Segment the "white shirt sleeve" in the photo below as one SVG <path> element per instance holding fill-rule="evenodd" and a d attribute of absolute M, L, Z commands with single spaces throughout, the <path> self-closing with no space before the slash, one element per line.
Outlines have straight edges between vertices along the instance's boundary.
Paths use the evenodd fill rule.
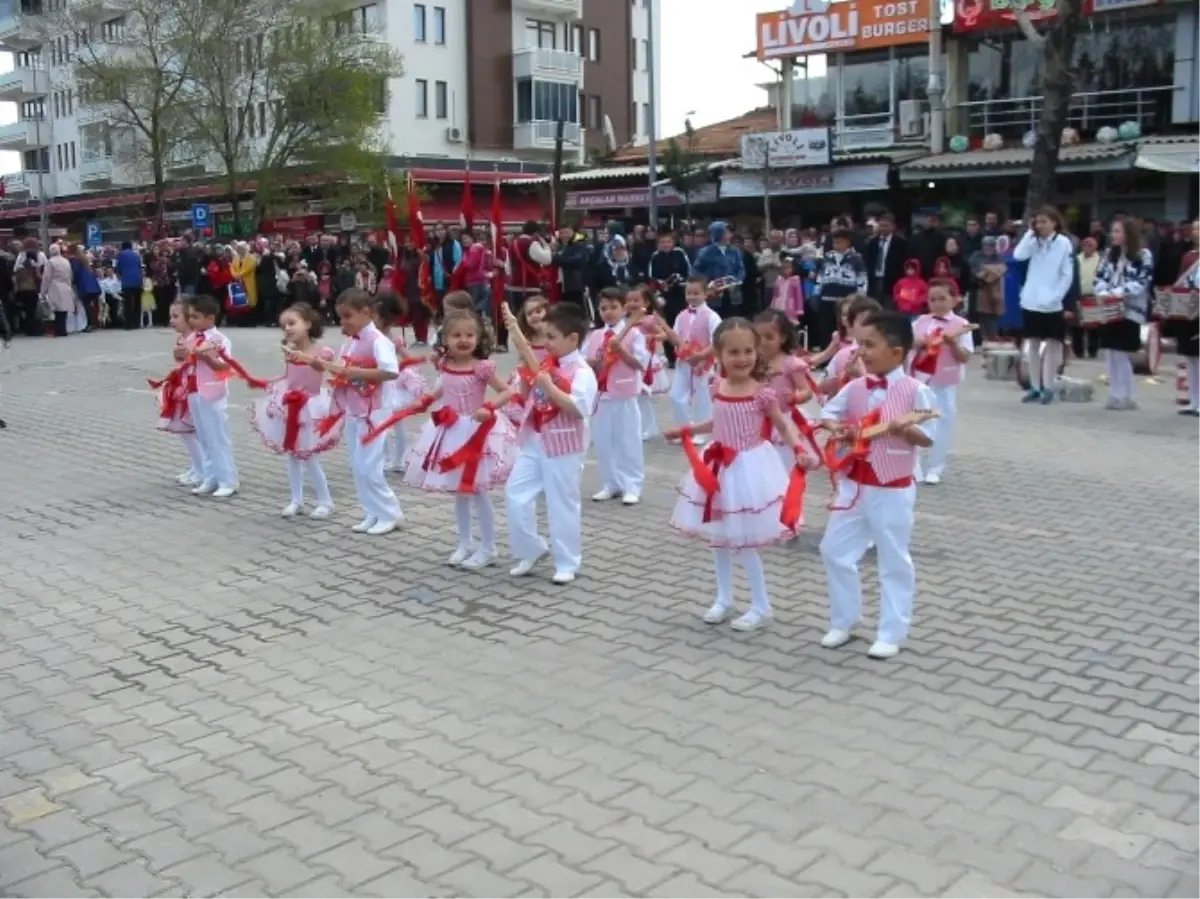
<path fill-rule="evenodd" d="M 914 401 L 914 410 L 930 410 L 937 409 L 931 389 L 925 384 L 919 384 Z M 936 420 L 930 420 L 914 426 L 930 440 L 935 439 L 934 429 L 933 425 Z"/>
<path fill-rule="evenodd" d="M 840 390 L 836 395 L 827 401 L 821 409 L 820 420 L 825 421 L 842 421 L 846 416 L 848 392 L 848 385 Z"/>
<path fill-rule="evenodd" d="M 958 345 L 968 354 L 973 353 L 974 347 L 974 332 L 970 331 L 966 331 L 958 336 L 957 341 Z"/>
<path fill-rule="evenodd" d="M 598 384 L 595 374 L 589 366 L 583 365 L 577 368 L 571 383 L 571 398 L 580 416 L 586 419 L 590 418 L 596 406 L 598 395 Z"/>
<path fill-rule="evenodd" d="M 717 330 L 721 323 L 720 317 L 714 313 L 709 318 L 709 334 L 710 340 L 714 337 Z"/>
<path fill-rule="evenodd" d="M 378 335 L 374 342 L 374 356 L 377 368 L 382 371 L 399 374 L 399 365 L 395 347 L 391 341 L 382 335 Z"/>
<path fill-rule="evenodd" d="M 1033 230 L 1031 229 L 1026 231 L 1017 244 L 1013 251 L 1013 256 L 1016 261 L 1026 261 L 1032 256 L 1036 243 L 1037 238 Z"/>
<path fill-rule="evenodd" d="M 634 331 L 632 337 L 631 355 L 644 367 L 648 365 L 650 361 L 650 355 L 648 351 L 645 336 L 639 331 Z"/>

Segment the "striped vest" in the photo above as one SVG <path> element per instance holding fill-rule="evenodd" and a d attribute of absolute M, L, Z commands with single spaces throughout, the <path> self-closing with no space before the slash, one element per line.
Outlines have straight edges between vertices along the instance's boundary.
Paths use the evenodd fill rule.
<path fill-rule="evenodd" d="M 617 358 L 608 365 L 603 357 L 604 339 L 609 332 L 613 335 L 609 340 L 610 346 L 625 325 L 622 321 L 613 329 L 606 328 L 591 332 L 588 337 L 583 352 L 586 359 L 599 360 L 596 376 L 601 387 L 599 399 L 628 399 L 637 397 L 641 384 L 641 372 L 628 366 L 622 359 Z M 638 331 L 633 327 L 625 337 L 622 343 L 626 350 L 632 354 Z"/>
<path fill-rule="evenodd" d="M 917 448 L 894 436 L 882 436 L 870 441 L 867 460 L 879 481 L 884 484 L 912 476 L 916 467 Z M 881 420 L 885 422 L 913 411 L 920 382 L 911 377 L 904 375 L 889 384 L 882 406 Z M 870 412 L 869 403 L 870 393 L 866 385 L 866 378 L 857 378 L 847 386 L 846 411 L 847 420 L 852 423 L 860 420 Z"/>
<path fill-rule="evenodd" d="M 228 397 L 227 375 L 223 372 L 216 372 L 202 357 L 196 356 L 193 363 L 193 368 L 196 390 L 200 397 L 209 402 L 214 402 Z M 192 349 L 206 343 L 222 347 L 227 355 L 230 350 L 230 341 L 215 328 L 204 332 L 198 332 L 192 335 Z"/>
<path fill-rule="evenodd" d="M 951 352 L 950 345 L 953 341 L 944 341 L 937 360 L 937 368 L 935 373 L 922 378 L 929 386 L 941 388 L 960 384 L 965 376 L 966 366 L 957 362 Z M 914 338 L 927 341 L 932 334 L 939 329 L 943 332 L 957 330 L 968 324 L 967 320 L 952 313 L 944 322 L 939 322 L 931 315 L 923 315 L 913 324 Z"/>
<path fill-rule="evenodd" d="M 529 440 L 539 440 L 545 456 L 552 457 L 585 453 L 589 439 L 589 420 L 586 416 L 577 418 L 564 415 L 560 410 L 542 424 L 540 428 L 535 427 L 535 410 L 539 407 L 544 407 L 549 401 L 542 396 L 535 386 L 524 406 L 524 411 L 517 437 L 518 444 L 524 446 Z M 584 369 L 590 368 L 582 356 L 576 356 L 577 361 L 569 363 L 560 363 L 560 374 L 570 382 Z"/>

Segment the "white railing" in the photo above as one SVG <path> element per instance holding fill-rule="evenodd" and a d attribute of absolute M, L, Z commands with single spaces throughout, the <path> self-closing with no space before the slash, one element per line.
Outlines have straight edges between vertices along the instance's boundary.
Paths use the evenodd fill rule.
<path fill-rule="evenodd" d="M 549 12 L 556 15 L 565 15 L 577 18 L 582 15 L 582 0 L 514 0 L 513 7 Z"/>
<path fill-rule="evenodd" d="M 111 177 L 113 169 L 113 157 L 100 154 L 85 154 L 79 165 L 80 178 L 90 180 Z"/>
<path fill-rule="evenodd" d="M 514 124 L 514 144 L 517 149 L 553 149 L 556 140 L 557 122 L 541 120 Z M 577 145 L 581 144 L 582 128 L 578 123 L 565 123 L 563 134 L 564 145 Z"/>
<path fill-rule="evenodd" d="M 3 178 L 6 194 L 23 193 L 28 193 L 31 189 L 31 173 L 22 171 L 5 175 Z"/>
<path fill-rule="evenodd" d="M 583 59 L 577 53 L 543 48 L 524 48 L 513 51 L 513 69 L 515 78 L 536 77 L 543 77 L 553 80 L 578 80 L 582 77 Z"/>
<path fill-rule="evenodd" d="M 1173 91 L 1183 89 L 1174 85 L 1135 89 L 1076 93 L 1071 100 L 1068 119 L 1070 126 L 1090 132 L 1104 126 L 1117 127 L 1125 121 L 1138 122 L 1144 132 L 1159 130 L 1158 126 L 1170 123 Z M 1042 106 L 1042 96 L 1032 97 L 1003 98 L 969 101 L 958 104 L 955 108 L 966 112 L 968 136 L 982 136 L 992 132 L 1008 136 L 1018 136 L 1037 126 Z"/>

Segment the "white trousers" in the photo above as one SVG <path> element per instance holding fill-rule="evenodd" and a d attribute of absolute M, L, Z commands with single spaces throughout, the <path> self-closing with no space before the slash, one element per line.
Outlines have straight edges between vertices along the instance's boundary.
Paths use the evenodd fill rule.
<path fill-rule="evenodd" d="M 641 418 L 642 436 L 646 438 L 650 438 L 658 436 L 660 432 L 651 396 L 642 392 L 638 397 L 637 402 Z"/>
<path fill-rule="evenodd" d="M 196 433 L 181 435 L 190 463 L 189 474 L 193 474 L 198 478 L 203 478 L 206 464 L 206 457 L 201 443 Z"/>
<path fill-rule="evenodd" d="M 205 483 L 222 487 L 237 488 L 238 476 L 227 420 L 227 398 L 209 401 L 194 393 L 189 395 L 188 401 L 194 427 L 204 455 L 204 465 L 202 473 Z"/>
<path fill-rule="evenodd" d="M 674 371 L 669 394 L 676 424 L 683 426 L 711 421 L 712 407 L 710 388 L 712 369 L 700 374 L 692 366 L 680 361 Z"/>
<path fill-rule="evenodd" d="M 602 397 L 592 421 L 592 440 L 605 489 L 615 493 L 641 496 L 644 482 L 644 449 L 642 439 L 642 422 L 637 397 L 622 399 Z"/>
<path fill-rule="evenodd" d="M 1110 349 L 1105 351 L 1106 355 L 1106 366 L 1109 379 L 1109 395 L 1110 399 L 1122 401 L 1132 401 L 1134 388 L 1134 373 L 1131 353 Z"/>
<path fill-rule="evenodd" d="M 957 385 L 943 387 L 930 387 L 934 409 L 940 417 L 930 422 L 932 433 L 932 445 L 925 453 L 923 472 L 940 476 L 945 468 L 954 433 L 956 420 L 956 401 Z"/>
<path fill-rule="evenodd" d="M 407 448 L 407 442 L 403 422 L 395 424 L 387 438 L 388 450 L 388 456 L 387 467 L 394 471 L 401 469 Z"/>
<path fill-rule="evenodd" d="M 580 486 L 585 457 L 583 453 L 551 457 L 545 454 L 538 440 L 532 439 L 522 447 L 506 484 L 506 502 L 509 527 L 510 550 L 513 557 L 521 561 L 534 559 L 550 550 L 557 573 L 576 573 L 582 564 Z M 549 545 L 537 532 L 536 499 L 544 492 L 549 532 Z"/>
<path fill-rule="evenodd" d="M 401 508 L 385 477 L 383 467 L 386 441 L 377 439 L 364 446 L 361 439 L 370 426 L 367 419 L 347 416 L 343 438 L 346 444 L 357 497 L 366 517 L 381 521 L 398 521 L 401 516 Z"/>
<path fill-rule="evenodd" d="M 865 486 L 843 479 L 839 485 L 836 506 L 849 506 L 857 489 L 857 500 L 851 508 L 832 512 L 820 547 L 828 582 L 831 629 L 850 630 L 861 620 L 861 582 L 858 564 L 872 541 L 876 546 L 881 598 L 877 640 L 899 646 L 908 635 L 915 595 L 915 569 L 908 549 L 913 526 L 916 487 L 890 488 Z"/>
<path fill-rule="evenodd" d="M 316 456 L 303 460 L 287 455 L 287 465 L 292 504 L 303 505 L 305 474 L 311 482 L 318 506 L 332 506 L 332 499 L 322 466 Z"/>

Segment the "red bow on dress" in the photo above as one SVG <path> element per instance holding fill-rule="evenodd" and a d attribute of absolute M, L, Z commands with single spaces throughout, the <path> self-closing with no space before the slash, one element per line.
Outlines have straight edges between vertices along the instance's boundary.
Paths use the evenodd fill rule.
<path fill-rule="evenodd" d="M 695 444 L 691 430 L 686 428 L 681 431 L 681 443 L 697 484 L 706 495 L 702 521 L 706 523 L 711 522 L 713 517 L 713 502 L 720 488 L 719 478 L 721 471 L 731 465 L 738 455 L 737 450 L 718 442 L 709 443 L 702 456 Z"/>
<path fill-rule="evenodd" d="M 493 413 L 492 417 L 478 425 L 470 438 L 458 450 L 442 459 L 438 464 L 439 470 L 444 473 L 461 467 L 463 469 L 458 489 L 459 494 L 473 494 L 476 489 L 476 478 L 485 453 L 486 442 L 497 421 L 494 408 L 483 406 Z"/>
<path fill-rule="evenodd" d="M 300 430 L 301 414 L 309 399 L 309 394 L 302 390 L 292 389 L 283 394 L 280 401 L 285 411 L 285 429 L 283 443 L 284 452 L 294 453 Z"/>
<path fill-rule="evenodd" d="M 160 407 L 160 417 L 173 420 L 184 404 L 179 394 L 185 391 L 185 372 L 186 366 L 179 366 L 171 371 L 161 380 L 147 379 L 148 384 L 152 389 L 161 390 Z"/>

